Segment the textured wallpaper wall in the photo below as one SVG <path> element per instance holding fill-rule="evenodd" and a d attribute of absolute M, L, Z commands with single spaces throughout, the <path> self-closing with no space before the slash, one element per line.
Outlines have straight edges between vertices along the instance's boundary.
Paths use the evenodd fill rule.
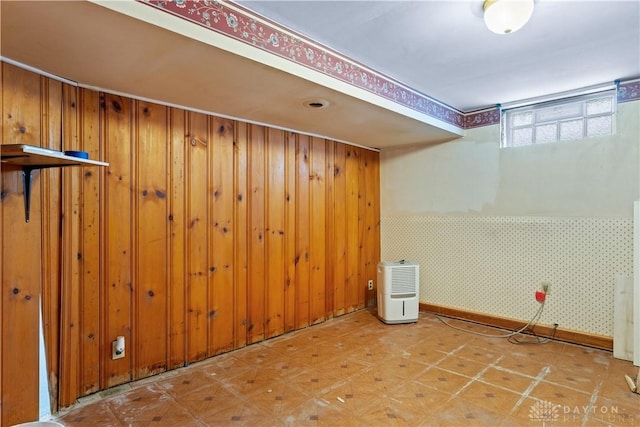
<path fill-rule="evenodd" d="M 628 219 L 458 216 L 399 216 L 383 218 L 381 223 L 382 259 L 391 261 L 401 259 L 414 260 L 420 263 L 420 302 L 427 303 L 518 319 L 530 319 L 539 307 L 533 294 L 543 280 L 551 283 L 551 290 L 540 323 L 549 324 L 558 323 L 560 327 L 606 336 L 613 336 L 614 283 L 617 274 L 633 276 L 633 219 Z"/>

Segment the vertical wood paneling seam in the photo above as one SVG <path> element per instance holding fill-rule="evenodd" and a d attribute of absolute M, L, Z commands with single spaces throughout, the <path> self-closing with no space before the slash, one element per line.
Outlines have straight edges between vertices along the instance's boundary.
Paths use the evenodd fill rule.
<path fill-rule="evenodd" d="M 174 269 L 174 264 L 172 261 L 176 255 L 173 252 L 173 246 L 174 236 L 171 230 L 172 223 L 167 217 L 167 253 L 169 257 L 166 274 L 169 281 L 167 287 L 166 302 L 167 324 L 167 350 L 165 356 L 165 363 L 168 370 L 173 368 L 172 358 L 173 338 L 173 324 L 171 323 L 173 320 L 173 300 L 172 296 L 175 289 L 171 285 Z M 173 162 L 168 160 L 174 158 L 173 147 L 173 129 L 174 125 L 173 120 L 175 112 L 175 108 L 167 108 L 167 141 L 168 147 L 167 154 L 167 176 L 170 178 L 167 186 L 167 207 L 169 215 L 172 215 L 174 211 L 173 186 L 174 174 Z"/>
<path fill-rule="evenodd" d="M 172 296 L 174 291 L 171 283 L 173 276 L 172 260 L 173 250 L 172 252 L 173 234 L 171 228 L 171 222 L 168 217 L 173 211 L 173 163 L 169 160 L 173 158 L 173 146 L 172 142 L 173 138 L 173 119 L 172 108 L 166 108 L 166 131 L 167 139 L 165 143 L 167 146 L 166 167 L 168 179 L 166 192 L 167 202 L 167 215 L 165 218 L 165 233 L 167 237 L 165 242 L 167 259 L 166 260 L 165 274 L 166 280 L 165 306 L 166 332 L 166 341 L 164 362 L 167 371 L 173 369 L 171 361 L 172 337 L 172 317 L 173 309 L 171 303 Z"/>
<path fill-rule="evenodd" d="M 190 151 L 186 142 L 186 138 L 183 137 L 182 141 L 183 157 L 184 161 L 183 170 L 183 190 L 184 194 L 182 198 L 183 208 L 182 217 L 183 215 L 182 230 L 182 248 L 183 252 L 182 269 L 182 276 L 183 310 L 182 314 L 183 324 L 182 328 L 183 330 L 183 365 L 188 365 L 189 330 L 187 326 L 189 321 L 188 310 L 189 298 L 188 256 L 189 252 L 188 239 L 188 225 L 189 211 L 188 196 L 189 186 L 187 181 L 190 156 L 189 155 Z M 187 111 L 182 111 L 183 116 L 183 135 L 190 134 L 190 113 Z"/>
<path fill-rule="evenodd" d="M 79 194 L 73 194 L 68 197 L 79 197 L 77 217 L 78 219 L 78 229 L 79 236 L 78 248 L 80 253 L 78 283 L 78 299 L 79 305 L 84 301 L 85 287 L 85 278 L 83 273 L 85 250 L 84 240 L 81 235 L 84 229 L 83 215 L 84 205 L 82 201 L 85 189 L 83 175 L 83 167 L 79 171 L 80 177 L 78 185 Z M 84 310 L 79 306 L 79 323 L 78 327 L 79 341 L 80 365 L 78 368 L 79 374 L 78 394 L 83 396 L 84 392 L 85 377 L 82 375 L 85 364 L 85 347 L 83 344 L 83 334 L 85 322 Z M 75 100 L 76 106 L 75 110 L 77 135 L 78 137 L 78 148 L 73 147 L 73 149 L 84 150 L 83 137 L 83 128 L 82 124 L 84 119 L 80 105 L 80 95 L 78 87 L 74 89 L 76 95 Z"/>
<path fill-rule="evenodd" d="M 80 172 L 79 222 L 81 259 L 80 272 L 82 291 L 80 298 L 80 344 L 82 352 L 80 391 L 80 396 L 100 390 L 99 366 L 103 358 L 100 344 L 100 312 L 102 277 L 100 250 L 101 228 L 103 224 L 101 219 L 99 207 L 101 198 L 100 185 L 104 171 L 102 167 L 91 167 Z M 78 136 L 81 149 L 100 159 L 104 159 L 104 154 L 100 147 L 100 133 L 96 139 L 94 132 L 100 130 L 99 113 L 96 109 L 97 91 L 76 88 L 76 115 L 78 119 Z M 87 122 L 94 124 L 98 118 L 97 126 L 87 127 Z M 86 305 L 89 300 L 95 305 Z"/>
<path fill-rule="evenodd" d="M 358 162 L 358 173 L 357 178 L 358 200 L 357 217 L 358 239 L 357 272 L 356 282 L 358 293 L 357 291 L 358 296 L 357 307 L 360 308 L 360 303 L 363 292 L 360 283 L 362 279 L 363 262 L 364 258 L 364 247 L 365 235 L 364 230 L 363 201 L 362 193 L 363 189 L 363 182 L 362 178 L 364 174 L 363 169 L 363 151 L 356 147 Z"/>
<path fill-rule="evenodd" d="M 283 293 L 282 328 L 283 334 L 287 332 L 288 306 L 288 293 L 289 289 L 288 284 L 288 241 L 291 231 L 288 227 L 289 211 L 289 184 L 288 179 L 289 175 L 288 171 L 289 149 L 289 131 L 283 131 L 283 190 L 284 198 L 283 219 L 283 226 L 284 236 L 282 245 L 283 251 L 283 273 L 282 277 L 283 281 Z"/>
<path fill-rule="evenodd" d="M 82 273 L 84 251 L 82 235 L 82 213 L 83 207 L 81 201 L 84 190 L 82 175 L 82 168 L 70 168 L 70 175 L 74 175 L 73 181 L 77 181 L 77 192 L 66 195 L 77 208 L 73 214 L 76 235 L 74 236 L 79 254 L 68 254 L 76 266 L 78 292 L 77 293 L 77 313 L 75 313 L 77 321 L 75 336 L 78 349 L 80 366 L 76 367 L 77 373 L 77 394 L 81 396 L 82 392 L 81 385 L 83 384 L 82 371 L 82 363 L 84 362 L 85 352 L 82 343 L 82 315 L 81 302 L 84 296 L 84 276 Z M 70 85 L 69 89 L 73 95 L 73 100 L 69 108 L 69 113 L 73 112 L 74 133 L 70 141 L 72 149 L 77 149 L 79 143 L 80 119 L 78 112 L 78 88 Z"/>
<path fill-rule="evenodd" d="M 253 181 L 253 177 L 251 173 L 253 163 L 250 148 L 250 141 L 252 140 L 253 130 L 254 129 L 251 125 L 247 125 L 246 138 L 247 142 L 246 147 L 246 170 L 247 178 L 245 201 L 247 205 L 246 224 L 247 229 L 246 236 L 246 249 L 247 253 L 246 258 L 247 262 L 246 281 L 247 290 L 246 297 L 246 314 L 245 335 L 246 343 L 250 343 L 249 334 L 249 328 L 253 319 L 250 311 L 251 305 L 250 286 L 252 275 L 251 250 L 252 235 L 251 230 L 253 218 L 253 213 L 251 208 Z"/>
<path fill-rule="evenodd" d="M 139 188 L 140 178 L 139 173 L 140 169 L 138 163 L 140 157 L 138 151 L 140 148 L 139 136 L 140 138 L 140 120 L 139 115 L 140 101 L 133 100 L 131 106 L 131 134 L 130 138 L 131 142 L 130 175 L 132 179 L 130 186 L 132 216 L 131 245 L 131 266 L 132 272 L 131 276 L 133 291 L 131 294 L 130 313 L 131 318 L 130 325 L 130 338 L 129 349 L 133 350 L 131 355 L 127 354 L 130 358 L 132 366 L 131 371 L 134 380 L 139 379 L 140 363 L 139 359 L 140 355 L 140 351 L 138 351 L 140 331 L 138 330 L 140 310 L 139 312 L 140 297 L 139 293 L 141 290 L 139 260 L 140 252 L 139 219 L 140 205 Z"/>
<path fill-rule="evenodd" d="M 271 133 L 267 127 L 263 128 L 264 136 L 264 143 L 263 156 L 262 160 L 264 164 L 263 169 L 264 172 L 263 177 L 263 210 L 262 214 L 263 218 L 263 241 L 264 255 L 262 259 L 263 266 L 262 270 L 264 275 L 263 297 L 262 340 L 268 337 L 267 318 L 269 314 L 269 264 L 267 261 L 270 255 L 268 251 L 270 217 L 269 212 L 269 192 L 270 188 L 268 176 L 270 170 L 269 165 L 270 141 Z"/>
<path fill-rule="evenodd" d="M 125 349 L 128 347 L 132 354 L 125 352 L 129 365 L 129 377 L 135 379 L 137 378 L 138 365 L 137 361 L 139 356 L 137 349 L 138 344 L 137 339 L 137 320 L 138 311 L 137 309 L 139 301 L 138 295 L 139 289 L 138 252 L 137 248 L 138 238 L 138 199 L 136 190 L 139 182 L 137 163 L 138 159 L 138 128 L 139 124 L 138 117 L 138 103 L 141 101 L 129 99 L 129 139 L 131 142 L 129 165 L 129 172 L 130 180 L 128 189 L 129 193 L 129 203 L 131 211 L 131 216 L 136 220 L 130 221 L 129 240 L 128 248 L 129 250 L 129 263 L 131 267 L 129 274 L 130 282 L 129 287 L 129 343 L 125 345 Z"/>
<path fill-rule="evenodd" d="M 60 336 L 60 377 L 59 382 L 60 386 L 59 399 L 65 404 L 73 399 L 69 395 L 69 382 L 70 384 L 68 365 L 72 352 L 63 350 L 67 348 L 69 331 L 68 330 L 67 313 L 69 309 L 65 298 L 67 294 L 66 287 L 67 282 L 68 260 L 64 255 L 65 242 L 68 242 L 68 228 L 64 228 L 64 223 L 68 220 L 65 217 L 66 207 L 65 209 L 66 201 L 63 196 L 61 200 L 62 205 L 61 210 L 62 215 L 61 238 L 60 242 L 61 250 L 61 269 L 60 273 L 62 278 L 60 294 L 61 302 L 64 301 L 64 308 L 60 310 L 60 323 L 61 327 Z M 61 133 L 65 125 L 64 112 L 64 89 L 62 96 L 61 123 Z M 65 186 L 64 171 L 61 178 L 61 188 Z M 61 144 L 63 139 L 61 136 Z"/>
<path fill-rule="evenodd" d="M 335 313 L 335 295 L 333 279 L 334 275 L 334 268 L 335 251 L 334 249 L 335 239 L 332 238 L 335 226 L 334 217 L 334 176 L 332 172 L 335 150 L 333 141 L 324 139 L 325 151 L 325 173 L 326 177 L 325 198 L 325 213 L 326 217 L 325 238 L 325 301 L 325 320 L 334 317 Z"/>
<path fill-rule="evenodd" d="M 100 246 L 101 272 L 101 278 L 102 288 L 100 294 L 100 302 L 99 306 L 101 323 L 100 326 L 100 348 L 108 347 L 108 327 L 109 323 L 108 318 L 109 314 L 108 307 L 108 291 L 109 287 L 107 281 L 108 277 L 106 268 L 109 264 L 110 257 L 109 250 L 109 222 L 107 219 L 107 201 L 109 200 L 110 190 L 108 184 L 111 165 L 107 169 L 105 178 L 101 182 L 101 195 L 103 201 L 99 208 L 101 217 L 104 221 L 100 228 L 101 232 Z M 106 117 L 107 112 L 105 94 L 100 91 L 99 98 L 100 107 L 99 114 L 99 134 L 101 139 L 100 145 L 103 152 L 101 157 L 105 162 L 109 162 L 109 151 L 106 146 L 108 139 L 108 129 Z M 101 351 L 100 362 L 100 373 L 99 377 L 100 389 L 106 388 L 107 380 L 107 359 L 102 357 Z"/>
<path fill-rule="evenodd" d="M 239 302 L 237 297 L 239 285 L 237 272 L 238 264 L 237 256 L 238 246 L 237 235 L 239 227 L 237 219 L 237 213 L 238 209 L 236 197 L 238 193 L 237 162 L 238 151 L 236 146 L 238 137 L 237 126 L 235 119 L 232 123 L 232 165 L 232 177 L 233 188 L 231 189 L 232 195 L 231 201 L 232 205 L 231 215 L 233 231 L 232 244 L 232 254 L 231 258 L 232 262 L 233 292 L 232 319 L 232 349 L 236 349 L 237 337 L 239 332 L 237 328 L 237 307 Z"/>
<path fill-rule="evenodd" d="M 291 283 L 290 270 L 290 261 L 289 256 L 291 252 L 290 248 L 291 234 L 295 234 L 295 226 L 293 230 L 289 228 L 291 213 L 291 197 L 290 178 L 291 172 L 290 163 L 291 133 L 285 130 L 284 137 L 284 189 L 285 199 L 284 222 L 285 237 L 284 246 L 284 285 L 285 293 L 283 313 L 284 325 L 284 333 L 288 332 L 289 306 L 288 302 L 289 298 L 289 294 L 293 288 Z"/>
<path fill-rule="evenodd" d="M 300 234 L 299 227 L 300 216 L 299 211 L 299 202 L 300 204 L 299 191 L 300 187 L 299 180 L 299 172 L 298 155 L 300 148 L 300 142 L 299 135 L 295 135 L 294 151 L 295 149 L 294 158 L 294 163 L 295 167 L 293 173 L 295 172 L 294 183 L 296 198 L 294 209 L 295 220 L 294 227 L 295 238 L 294 243 L 294 269 L 295 279 L 293 285 L 295 288 L 293 324 L 294 324 L 294 330 L 298 329 L 300 316 L 299 311 L 299 276 L 298 272 L 299 258 L 297 263 L 295 258 L 299 256 L 299 238 Z"/>
<path fill-rule="evenodd" d="M 164 362 L 166 371 L 172 369 L 171 358 L 172 338 L 172 314 L 171 297 L 173 293 L 173 288 L 171 285 L 171 280 L 173 276 L 172 259 L 172 237 L 171 222 L 166 214 L 171 215 L 173 202 L 173 187 L 171 182 L 173 175 L 173 162 L 169 159 L 173 159 L 173 146 L 172 142 L 173 134 L 172 108 L 166 108 L 165 113 L 166 137 L 165 144 L 168 148 L 165 160 L 166 162 L 167 180 L 165 181 L 166 187 L 166 199 L 167 201 L 165 215 L 165 234 L 167 237 L 165 243 L 165 251 L 166 255 L 165 264 L 165 327 L 166 329 Z"/>
<path fill-rule="evenodd" d="M 307 223 L 309 227 L 308 248 L 308 315 L 308 326 L 315 324 L 315 319 L 313 319 L 314 293 L 313 282 L 313 261 L 315 257 L 313 241 L 313 237 L 311 230 L 314 226 L 313 222 L 314 214 L 313 209 L 315 196 L 314 186 L 311 178 L 314 173 L 314 146 L 315 138 L 310 136 L 308 146 L 308 175 L 306 178 L 306 185 L 308 185 L 308 221 Z"/>
<path fill-rule="evenodd" d="M 206 249 L 207 247 L 206 265 L 207 291 L 205 316 L 207 328 L 207 343 L 205 351 L 206 357 L 211 357 L 216 353 L 212 350 L 214 343 L 211 335 L 215 333 L 213 320 L 208 316 L 215 304 L 214 298 L 215 294 L 211 288 L 215 283 L 211 269 L 214 261 L 214 257 L 211 248 L 215 241 L 214 230 L 214 221 L 215 223 L 213 191 L 215 187 L 215 173 L 213 170 L 216 139 L 215 121 L 213 116 L 207 115 L 207 186 L 205 194 L 207 195 L 207 218 L 205 222 L 207 232 Z"/>
<path fill-rule="evenodd" d="M 310 178 L 312 157 L 311 153 L 312 141 L 311 137 L 305 136 L 303 144 L 301 137 L 297 134 L 296 154 L 296 189 L 297 193 L 296 214 L 296 256 L 298 260 L 296 267 L 296 329 L 310 325 L 311 303 L 311 254 L 310 239 L 311 209 L 312 203 Z M 307 301 L 301 301 L 299 294 L 303 294 Z M 304 277 L 299 273 L 304 271 Z M 302 207 L 303 199 L 306 203 Z M 301 236 L 305 237 L 301 243 Z"/>
<path fill-rule="evenodd" d="M 298 162 L 299 142 L 299 137 L 296 133 L 294 145 L 294 168 L 291 172 L 295 174 L 293 181 L 294 183 L 295 199 L 295 203 L 293 208 L 295 219 L 293 230 L 295 234 L 293 253 L 294 255 L 294 264 L 293 268 L 294 274 L 294 281 L 291 285 L 295 288 L 293 321 L 293 330 L 297 330 L 299 323 L 299 307 L 298 303 L 299 299 L 299 288 L 298 284 L 299 280 L 298 268 L 299 258 L 297 263 L 295 258 L 299 256 L 299 215 L 299 205 L 300 201 L 299 194 L 299 167 Z"/>
<path fill-rule="evenodd" d="M 184 359 L 187 366 L 190 362 L 190 352 L 192 336 L 191 331 L 192 316 L 188 315 L 189 311 L 191 292 L 191 278 L 190 271 L 191 251 L 189 250 L 191 243 L 191 232 L 186 232 L 184 237 L 185 257 L 184 261 L 186 278 L 184 286 L 185 300 L 185 338 Z M 191 193 L 192 195 L 191 183 L 188 179 L 191 175 L 192 150 L 188 149 L 186 143 L 185 146 L 185 189 L 185 225 L 188 224 L 191 218 Z M 193 138 L 192 134 L 193 130 L 191 115 L 195 113 L 187 111 L 185 115 L 185 133 L 189 138 Z"/>
<path fill-rule="evenodd" d="M 70 403 L 77 398 L 80 392 L 79 388 L 81 383 L 80 366 L 83 360 L 83 353 L 80 343 L 80 324 L 81 319 L 80 300 L 82 296 L 82 279 L 79 273 L 80 265 L 77 258 L 77 254 L 80 250 L 78 223 L 79 215 L 74 206 L 78 204 L 78 194 L 72 190 L 79 189 L 77 170 L 67 168 L 63 173 L 62 187 L 63 191 L 63 203 L 66 208 L 64 212 L 63 248 L 62 255 L 66 260 L 62 262 L 66 267 L 64 273 L 63 290 L 66 321 L 61 325 L 66 335 L 64 350 L 68 355 L 67 359 L 67 398 Z M 63 129 L 62 147 L 66 149 L 74 145 L 72 141 L 78 130 L 78 115 L 72 115 L 73 110 L 68 106 L 76 89 L 64 84 L 63 89 L 62 125 Z M 73 252 L 74 248 L 77 252 L 75 257 Z M 77 291 L 73 288 L 77 287 Z"/>
<path fill-rule="evenodd" d="M 74 348 L 74 344 L 77 344 L 74 335 L 79 328 L 73 329 L 71 324 L 74 317 L 73 311 L 76 306 L 75 296 L 73 290 L 74 284 L 73 269 L 73 259 L 71 251 L 74 247 L 73 196 L 72 192 L 64 192 L 65 188 L 73 187 L 73 171 L 66 169 L 63 173 L 62 187 L 63 191 L 63 226 L 61 243 L 62 247 L 62 279 L 61 300 L 65 307 L 61 312 L 61 345 L 62 359 L 60 376 L 64 391 L 63 404 L 69 404 L 77 398 L 80 380 L 79 375 L 79 368 L 75 362 L 81 362 L 82 353 L 80 348 Z M 68 100 L 65 96 L 68 92 L 63 85 L 62 108 L 62 144 L 65 148 L 65 141 L 69 136 L 67 126 L 69 122 L 67 115 L 70 113 L 66 107 Z M 74 379 L 73 372 L 76 374 Z"/>
<path fill-rule="evenodd" d="M 45 306 L 48 302 L 48 298 L 44 298 L 44 279 L 46 272 L 51 271 L 51 258 L 48 254 L 50 246 L 49 238 L 51 222 L 42 220 L 41 223 L 41 234 L 42 238 L 41 253 L 42 264 L 41 271 L 41 287 L 39 296 L 40 302 L 40 311 L 42 318 L 43 332 L 44 334 L 44 325 L 51 324 L 51 311 L 47 309 L 45 311 Z M 42 111 L 40 127 L 42 129 L 48 130 L 49 126 L 49 113 L 48 109 L 50 100 L 49 95 L 49 80 L 41 76 L 41 107 Z M 43 207 L 50 206 L 50 181 L 42 176 L 42 186 L 44 190 L 41 196 L 41 202 Z M 0 243 L 2 241 L 0 232 Z M 46 363 L 47 368 L 50 363 Z M 58 408 L 52 408 L 54 411 Z M 1 317 L 1 309 L 0 311 L 0 319 Z M 45 351 L 45 359 L 47 353 Z M 47 284 L 50 281 L 46 280 Z"/>
<path fill-rule="evenodd" d="M 233 253 L 232 260 L 233 264 L 234 288 L 234 293 L 233 297 L 235 302 L 233 308 L 233 331 L 232 335 L 233 339 L 233 348 L 237 349 L 238 337 L 239 331 L 237 327 L 238 311 L 238 298 L 239 288 L 237 271 L 239 267 L 238 256 L 238 249 L 240 246 L 238 241 L 239 229 L 238 214 L 239 210 L 237 197 L 239 193 L 238 146 L 238 124 L 236 120 L 233 123 L 233 206 L 232 210 L 233 226 Z"/>
<path fill-rule="evenodd" d="M 229 270 L 230 268 L 231 282 L 232 290 L 230 294 L 231 303 L 231 307 L 234 307 L 236 303 L 235 296 L 236 277 L 235 274 L 235 239 L 233 238 L 236 226 L 235 221 L 235 203 L 233 198 L 230 198 L 227 203 L 232 203 L 231 210 L 231 217 L 225 216 L 225 221 L 230 221 L 231 233 L 231 259 L 226 258 L 230 263 Z M 225 135 L 231 130 L 231 155 L 232 166 L 233 165 L 235 165 L 235 154 L 234 145 L 236 137 L 235 134 L 235 125 L 234 121 L 230 121 L 230 129 L 225 125 Z M 232 350 L 235 346 L 235 318 L 234 311 L 231 309 L 231 335 L 230 340 Z M 231 174 L 232 178 L 231 180 L 232 186 L 231 190 L 230 188 L 223 189 L 228 192 L 235 193 L 235 167 L 233 166 Z M 227 343 L 224 352 L 229 351 L 229 343 Z M 226 153 L 227 159 L 228 157 L 228 153 Z"/>
<path fill-rule="evenodd" d="M 107 180 L 108 168 L 101 168 L 98 184 L 99 204 L 98 210 L 99 222 L 99 242 L 98 246 L 99 256 L 99 264 L 98 285 L 100 288 L 98 295 L 99 300 L 97 308 L 100 314 L 104 314 L 104 301 L 105 297 L 104 292 L 108 287 L 106 283 L 106 268 L 107 262 L 106 255 L 108 252 L 106 249 L 106 242 L 107 238 L 106 227 L 107 222 L 105 213 L 107 196 Z M 106 139 L 104 133 L 105 126 L 103 94 L 98 92 L 98 133 L 99 137 L 98 146 L 101 159 L 107 159 L 107 154 Z M 98 362 L 99 362 L 98 389 L 101 390 L 105 387 L 102 372 L 106 363 L 107 358 L 104 351 L 99 351 Z M 99 347 L 104 348 L 99 344 L 104 342 L 104 331 L 107 324 L 103 315 L 99 315 L 98 336 Z"/>
<path fill-rule="evenodd" d="M 233 214 L 234 218 L 234 275 L 236 282 L 234 298 L 236 304 L 234 308 L 234 348 L 246 345 L 247 339 L 246 325 L 247 321 L 248 294 L 247 290 L 248 284 L 248 267 L 247 263 L 248 249 L 249 224 L 247 220 L 248 211 L 246 207 L 248 202 L 247 183 L 249 169 L 247 165 L 248 136 L 249 128 L 247 124 L 243 124 L 242 141 L 240 141 L 239 122 L 234 121 L 234 206 Z M 239 220 L 241 213 L 244 213 L 244 223 L 241 229 Z M 244 314 L 242 321 L 238 322 L 240 313 Z M 246 269 L 242 275 L 236 274 L 243 269 Z M 239 299 L 242 291 L 245 300 Z M 237 282 L 242 276 L 242 284 Z M 244 179 L 241 179 L 241 173 L 245 174 Z M 239 236 L 243 237 L 242 245 Z M 241 153 L 240 146 L 244 147 Z M 245 335 L 240 338 L 241 333 Z M 245 255 L 241 255 L 243 250 Z"/>
<path fill-rule="evenodd" d="M 253 169 L 253 165 L 255 160 L 252 155 L 251 144 L 256 127 L 253 125 L 248 125 L 247 134 L 247 195 L 246 199 L 247 207 L 247 316 L 247 321 L 246 336 L 248 344 L 253 343 L 250 336 L 253 324 L 255 323 L 255 314 L 251 312 L 253 298 L 251 294 L 253 283 L 253 274 L 254 266 L 252 262 L 251 263 L 253 254 L 252 247 L 254 243 L 252 233 L 253 219 L 255 214 L 252 206 L 254 202 L 254 174 L 250 173 Z"/>

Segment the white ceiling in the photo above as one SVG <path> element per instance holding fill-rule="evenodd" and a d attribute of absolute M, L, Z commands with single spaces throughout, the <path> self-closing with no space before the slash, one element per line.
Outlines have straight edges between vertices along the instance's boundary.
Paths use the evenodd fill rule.
<path fill-rule="evenodd" d="M 640 77 L 640 1 L 560 1 L 536 0 L 533 14 L 528 24 L 519 31 L 508 35 L 497 35 L 487 30 L 482 17 L 483 0 L 465 1 L 344 1 L 326 0 L 322 1 L 238 1 L 244 6 L 339 52 L 416 90 L 464 112 L 606 83 Z"/>
<path fill-rule="evenodd" d="M 293 73 L 285 60 L 272 60 L 270 55 L 223 39 L 227 38 L 138 2 L 126 1 L 0 1 L 0 52 L 4 60 L 24 64 L 87 86 L 325 137 L 369 147 L 382 148 L 412 144 L 436 143 L 460 137 L 463 131 L 438 120 L 353 91 L 308 73 Z M 556 2 L 538 0 L 530 23 L 520 31 L 507 36 L 498 36 L 485 29 L 481 15 L 482 1 L 410 1 L 331 1 L 241 2 L 256 11 L 414 89 L 464 112 L 503 103 L 640 76 L 640 1 Z M 311 110 L 301 107 L 304 100 L 321 97 L 331 102 L 329 109 Z"/>

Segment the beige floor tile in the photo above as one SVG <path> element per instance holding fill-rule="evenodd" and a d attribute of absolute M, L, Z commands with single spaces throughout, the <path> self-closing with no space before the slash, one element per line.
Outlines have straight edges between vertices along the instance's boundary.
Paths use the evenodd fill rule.
<path fill-rule="evenodd" d="M 467 383 L 471 381 L 468 377 L 447 371 L 436 367 L 432 367 L 427 370 L 416 378 L 415 380 L 420 383 L 431 388 L 453 395 L 460 391 Z"/>
<path fill-rule="evenodd" d="M 433 426 L 496 426 L 500 425 L 505 415 L 496 414 L 484 408 L 462 398 L 457 398 L 451 400 L 441 408 L 439 412 L 429 417 L 426 421 L 426 425 Z"/>
<path fill-rule="evenodd" d="M 117 427 L 124 426 L 113 413 L 105 402 L 98 402 L 93 404 L 74 408 L 66 413 L 60 414 L 58 421 L 64 425 L 69 427 L 96 426 L 110 426 Z"/>
<path fill-rule="evenodd" d="M 538 382 L 528 395 L 542 401 L 547 401 L 563 407 L 576 407 L 588 406 L 592 396 L 590 389 L 585 391 L 567 387 L 559 384 L 551 383 L 544 381 Z"/>
<path fill-rule="evenodd" d="M 506 390 L 490 384 L 475 381 L 470 384 L 456 396 L 456 399 L 461 398 L 497 415 L 503 415 L 509 413 L 516 407 L 521 398 L 522 394 Z"/>
<path fill-rule="evenodd" d="M 496 363 L 496 366 L 512 372 L 534 378 L 541 374 L 544 368 L 548 367 L 550 362 L 543 358 L 537 358 L 534 356 L 529 356 L 522 352 L 514 352 L 503 355 L 505 356 Z"/>
<path fill-rule="evenodd" d="M 444 360 L 439 362 L 436 366 L 441 369 L 447 370 L 468 377 L 475 377 L 488 366 L 484 363 L 476 362 L 472 360 L 460 358 L 457 354 L 447 356 Z"/>
<path fill-rule="evenodd" d="M 518 374 L 500 367 L 490 367 L 485 371 L 484 371 L 478 381 L 480 381 L 495 385 L 508 390 L 519 393 L 523 393 L 531 386 L 534 381 L 534 378 Z"/>

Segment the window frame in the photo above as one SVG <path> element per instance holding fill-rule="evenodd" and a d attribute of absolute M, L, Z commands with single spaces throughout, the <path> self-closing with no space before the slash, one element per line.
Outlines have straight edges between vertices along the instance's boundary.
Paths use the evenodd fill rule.
<path fill-rule="evenodd" d="M 501 135 L 500 148 L 515 148 L 536 145 L 541 145 L 574 141 L 597 136 L 608 136 L 615 135 L 616 129 L 617 93 L 616 88 L 602 91 L 544 102 L 503 109 L 501 113 Z M 589 119 L 598 119 L 600 117 L 611 117 L 611 134 L 588 135 Z M 582 120 L 582 132 L 579 138 L 562 138 L 562 125 Z M 588 102 L 598 99 L 609 99 L 611 103 L 611 110 L 606 112 L 588 113 Z M 513 144 L 513 138 L 514 131 L 531 129 L 531 142 L 523 144 Z M 538 141 L 537 133 L 541 127 L 555 125 L 555 139 L 551 140 Z M 519 115 L 523 113 L 531 113 L 532 118 L 530 123 L 513 125 L 515 114 Z M 549 111 L 563 109 L 567 110 L 574 109 L 575 113 L 558 111 L 555 115 Z M 551 114 L 545 120 L 544 113 Z"/>

